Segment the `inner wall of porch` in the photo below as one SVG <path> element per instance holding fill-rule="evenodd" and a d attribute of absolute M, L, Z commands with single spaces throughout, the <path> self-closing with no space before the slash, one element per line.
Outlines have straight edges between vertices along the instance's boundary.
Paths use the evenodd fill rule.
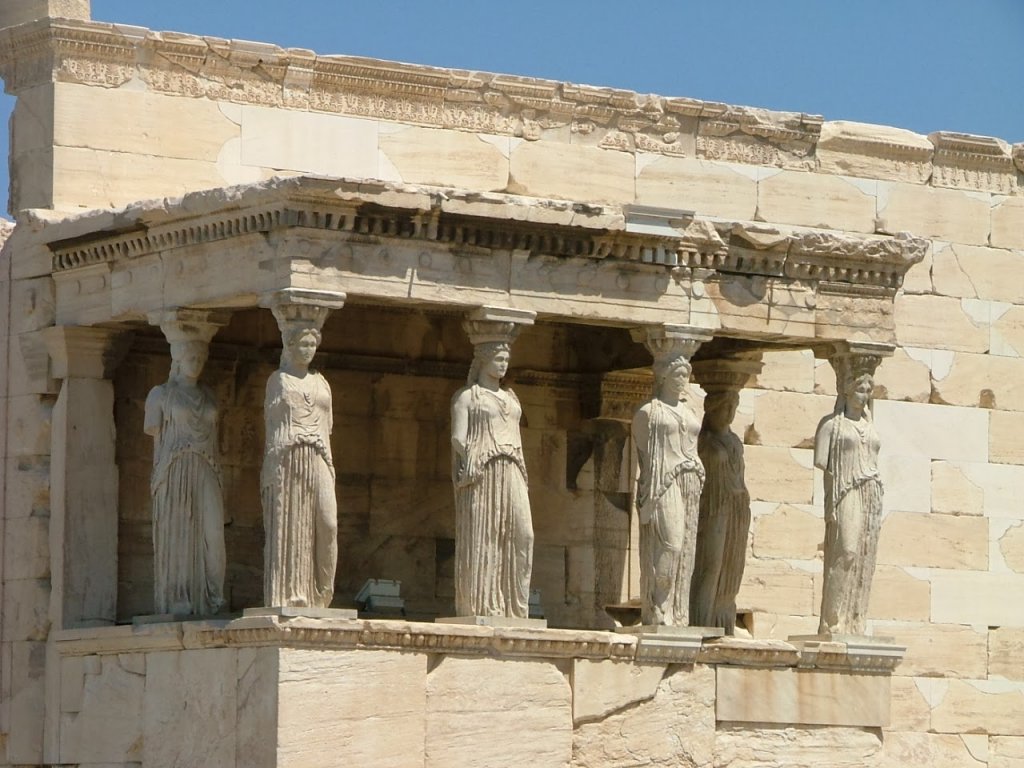
<path fill-rule="evenodd" d="M 427 619 L 454 614 L 454 507 L 450 475 L 450 398 L 465 382 L 473 349 L 462 327 L 463 312 L 442 313 L 350 303 L 329 317 L 315 364 L 332 387 L 335 419 L 332 440 L 339 506 L 339 563 L 336 576 L 335 607 L 352 607 L 360 587 L 370 578 L 400 580 L 408 617 Z M 512 368 L 506 382 L 521 399 L 524 415 L 522 427 L 536 540 L 532 588 L 539 591 L 545 616 L 552 627 L 595 628 L 613 626 L 602 605 L 636 595 L 637 574 L 630 569 L 629 452 L 625 436 L 632 407 L 650 391 L 644 377 L 650 358 L 641 345 L 631 340 L 628 329 L 539 322 L 523 331 L 513 348 Z M 280 333 L 269 310 L 239 310 L 216 336 L 201 380 L 213 389 L 220 408 L 220 437 L 228 563 L 225 588 L 231 612 L 262 604 L 263 526 L 259 487 L 264 435 L 262 408 L 266 380 L 279 363 Z M 143 432 L 144 403 L 149 390 L 168 379 L 170 351 L 158 328 L 140 327 L 114 377 L 117 461 L 120 472 L 117 620 L 152 613 L 153 556 L 149 486 L 153 440 Z M 604 373 L 640 369 L 615 401 L 600 396 Z M 603 412 L 619 421 L 592 422 Z"/>

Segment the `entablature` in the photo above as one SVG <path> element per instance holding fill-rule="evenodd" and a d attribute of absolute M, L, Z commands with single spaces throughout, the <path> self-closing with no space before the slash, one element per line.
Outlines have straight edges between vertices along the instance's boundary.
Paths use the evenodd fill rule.
<path fill-rule="evenodd" d="M 43 228 L 57 290 L 57 322 L 73 325 L 133 321 L 169 307 L 235 308 L 255 306 L 266 293 L 291 288 L 339 290 L 358 300 L 440 307 L 504 306 L 538 312 L 539 316 L 592 324 L 683 323 L 727 336 L 775 341 L 789 337 L 802 342 L 860 337 L 884 343 L 892 342 L 892 302 L 907 270 L 925 256 L 928 241 L 907 235 L 856 237 L 836 232 L 704 219 L 693 213 L 680 214 L 677 226 L 637 232 L 624 208 L 502 194 L 298 176 L 244 187 L 193 193 L 175 201 L 140 203 L 116 213 L 87 214 Z"/>

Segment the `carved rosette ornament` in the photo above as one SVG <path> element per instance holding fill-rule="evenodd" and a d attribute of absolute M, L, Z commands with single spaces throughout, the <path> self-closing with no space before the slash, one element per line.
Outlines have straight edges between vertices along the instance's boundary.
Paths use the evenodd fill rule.
<path fill-rule="evenodd" d="M 880 441 L 872 420 L 871 403 L 875 371 L 883 356 L 891 355 L 892 349 L 885 344 L 838 343 L 829 351 L 828 358 L 836 374 L 838 395 L 833 412 L 819 423 L 815 439 L 814 464 L 824 471 L 825 513 L 826 528 L 824 546 L 823 591 L 819 635 L 864 635 L 872 579 L 874 574 L 881 523 L 883 490 L 878 465 Z"/>
<path fill-rule="evenodd" d="M 737 613 L 735 599 L 742 582 L 751 515 L 749 494 L 745 485 L 743 443 L 731 428 L 739 402 L 739 393 L 762 368 L 759 353 L 702 361 L 694 365 L 694 377 L 707 393 L 704 403 L 704 417 L 698 440 L 698 454 L 705 469 L 705 482 L 701 495 L 694 572 L 690 596 L 690 621 L 697 626 L 723 627 L 727 635 L 734 634 Z"/>
<path fill-rule="evenodd" d="M 263 303 L 271 308 L 281 330 L 283 345 L 280 367 L 268 379 L 264 407 L 266 443 L 261 476 L 261 494 L 265 524 L 264 603 L 270 607 L 327 608 L 332 602 L 338 549 L 335 475 L 330 440 L 333 423 L 332 393 L 325 377 L 309 368 L 321 339 L 321 330 L 330 310 L 343 307 L 346 295 L 334 292 L 288 289 L 268 296 Z"/>
<path fill-rule="evenodd" d="M 535 312 L 485 307 L 473 311 L 463 325 L 475 349 L 466 384 L 452 398 L 452 473 L 456 513 L 455 601 L 457 617 L 477 616 L 528 619 L 534 536 L 520 426 L 522 407 L 513 391 L 499 387 L 507 371 L 511 345 L 522 327 L 533 323 Z"/>
<path fill-rule="evenodd" d="M 693 572 L 700 498 L 705 473 L 696 448 L 701 424 L 689 402 L 690 359 L 701 343 L 712 338 L 709 331 L 684 326 L 664 325 L 633 330 L 634 339 L 642 341 L 654 357 L 654 391 L 651 400 L 639 408 L 632 421 L 631 432 L 639 462 L 636 502 L 640 531 L 639 551 L 640 561 L 641 620 L 644 626 L 689 626 L 690 589 Z"/>
<path fill-rule="evenodd" d="M 159 325 L 170 345 L 172 363 L 168 381 L 151 390 L 146 400 L 144 430 L 154 438 L 153 467 L 151 482 L 154 558 L 154 609 L 157 614 L 188 615 L 214 615 L 223 609 L 225 603 L 223 588 L 226 563 L 222 487 L 217 428 L 218 410 L 212 390 L 197 382 L 207 359 L 209 343 L 219 328 L 228 322 L 228 314 L 201 310 L 177 309 L 151 314 L 150 323 Z"/>

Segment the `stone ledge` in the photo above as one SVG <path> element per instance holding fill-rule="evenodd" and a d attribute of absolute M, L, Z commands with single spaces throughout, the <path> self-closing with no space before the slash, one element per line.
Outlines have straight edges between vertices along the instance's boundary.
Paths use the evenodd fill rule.
<path fill-rule="evenodd" d="M 213 620 L 64 630 L 52 634 L 61 657 L 228 647 L 276 647 L 333 650 L 390 650 L 509 658 L 614 660 L 647 663 L 701 664 L 757 668 L 793 668 L 864 673 L 890 674 L 902 657 L 902 647 L 892 645 L 804 642 L 797 645 L 775 640 L 749 640 L 741 638 L 704 638 L 686 635 L 683 642 L 657 642 L 673 635 L 638 636 L 597 630 L 531 629 L 384 620 L 287 618 L 270 615 L 227 620 Z"/>

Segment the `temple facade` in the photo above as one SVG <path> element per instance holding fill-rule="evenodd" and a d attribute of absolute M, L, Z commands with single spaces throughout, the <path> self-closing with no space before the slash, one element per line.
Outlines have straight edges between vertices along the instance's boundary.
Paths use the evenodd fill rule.
<path fill-rule="evenodd" d="M 900 129 L 521 77 L 416 66 L 93 22 L 87 0 L 32 0 L 0 9 L 0 74 L 17 102 L 11 121 L 11 215 L 3 246 L 0 419 L 3 426 L 0 608 L 0 765 L 17 766 L 542 766 L 941 766 L 1001 768 L 1024 765 L 1024 330 L 1024 145 L 941 131 L 925 137 Z M 502 365 L 497 400 L 518 428 L 494 441 L 528 485 L 529 536 L 517 534 L 519 607 L 500 616 L 457 616 L 466 579 L 463 516 L 468 461 L 453 440 L 453 396 L 475 385 L 483 344 Z M 689 409 L 696 441 L 672 481 L 691 470 L 685 590 L 675 622 L 650 607 L 661 572 L 647 542 L 652 526 L 667 550 L 653 447 L 651 406 Z M 205 441 L 186 477 L 206 495 L 183 504 L 160 483 L 186 484 L 160 461 L 174 410 L 191 401 Z M 183 577 L 167 567 L 160 515 L 187 508 L 204 561 Z M 308 542 L 274 548 L 296 508 L 302 471 L 318 526 Z M 267 380 L 291 374 L 305 332 L 317 387 L 273 390 Z M 174 579 L 216 584 L 200 601 L 174 603 Z M 701 608 L 698 584 L 736 582 L 712 612 Z M 306 447 L 316 466 L 274 464 L 283 446 Z M 736 521 L 714 549 L 702 537 L 716 515 Z M 277 599 L 295 585 L 267 577 L 273 566 L 317 595 Z M 677 402 L 659 388 L 679 368 L 689 376 Z M 270 413 L 283 402 L 293 410 L 290 438 Z M 309 576 L 333 556 L 333 583 Z M 373 605 L 374 583 L 392 599 Z"/>

